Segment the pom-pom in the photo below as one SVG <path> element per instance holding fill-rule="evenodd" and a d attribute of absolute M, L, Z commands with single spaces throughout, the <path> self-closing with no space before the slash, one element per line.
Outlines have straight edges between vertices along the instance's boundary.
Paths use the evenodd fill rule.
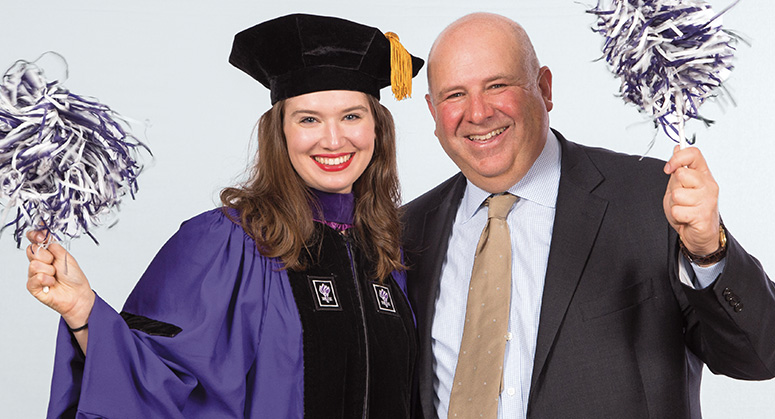
<path fill-rule="evenodd" d="M 18 247 L 26 229 L 47 229 L 57 241 L 72 238 L 85 234 L 97 242 L 90 229 L 103 223 L 103 217 L 113 212 L 127 193 L 133 197 L 138 188 L 137 179 L 142 167 L 138 162 L 140 149 L 151 151 L 130 133 L 128 122 L 107 106 L 94 99 L 73 94 L 61 85 L 60 80 L 47 80 L 43 71 L 35 62 L 19 60 L 6 72 L 0 84 L 0 204 L 4 207 L 0 221 L 0 232 L 12 226 Z"/>
<path fill-rule="evenodd" d="M 719 13 L 714 13 L 708 4 L 700 0 L 612 0 L 607 8 L 600 0 L 596 8 L 587 11 L 598 16 L 598 20 L 592 29 L 605 37 L 603 52 L 612 72 L 621 79 L 620 94 L 624 101 L 636 106 L 661 126 L 669 138 L 685 146 L 684 123 L 693 118 L 709 123 L 697 110 L 705 100 L 722 92 L 719 88 L 728 77 L 733 67 L 732 62 L 735 50 L 736 37 L 722 28 L 721 15 L 733 6 L 736 2 Z"/>

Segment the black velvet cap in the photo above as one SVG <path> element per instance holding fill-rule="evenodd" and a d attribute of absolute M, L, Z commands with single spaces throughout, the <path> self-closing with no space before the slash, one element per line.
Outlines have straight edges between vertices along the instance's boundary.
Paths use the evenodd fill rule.
<path fill-rule="evenodd" d="M 270 89 L 272 104 L 284 99 L 312 92 L 328 90 L 351 90 L 364 92 L 380 99 L 380 89 L 391 84 L 391 43 L 379 29 L 339 18 L 302 14 L 292 14 L 267 21 L 247 29 L 235 35 L 229 62 Z M 425 62 L 421 59 L 411 55 L 411 77 L 416 76 Z"/>

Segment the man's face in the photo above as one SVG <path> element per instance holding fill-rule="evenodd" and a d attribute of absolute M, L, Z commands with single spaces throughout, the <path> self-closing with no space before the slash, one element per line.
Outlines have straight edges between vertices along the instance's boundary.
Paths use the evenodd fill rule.
<path fill-rule="evenodd" d="M 447 34 L 437 43 L 431 58 L 432 62 L 429 68 L 430 93 L 425 97 L 436 124 L 435 133 L 445 151 L 468 179 L 481 188 L 491 193 L 502 192 L 520 180 L 529 169 L 543 149 L 548 128 L 548 111 L 552 109 L 551 94 L 551 74 L 548 68 L 532 69 L 525 65 L 520 48 L 511 32 L 500 27 L 480 24 L 475 28 L 460 28 Z"/>

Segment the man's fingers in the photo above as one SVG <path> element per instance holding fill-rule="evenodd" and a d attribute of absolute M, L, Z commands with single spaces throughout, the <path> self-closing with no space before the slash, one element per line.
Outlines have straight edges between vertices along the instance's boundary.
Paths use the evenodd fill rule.
<path fill-rule="evenodd" d="M 690 225 L 694 223 L 698 220 L 702 219 L 701 217 L 703 210 L 700 206 L 684 205 L 673 205 L 670 209 L 671 214 L 673 218 L 677 223 L 686 225 Z"/>
<path fill-rule="evenodd" d="M 701 152 L 695 147 L 689 147 L 683 150 L 682 151 L 677 145 L 671 158 L 666 164 L 664 170 L 666 174 L 672 174 L 681 168 L 687 168 L 702 171 L 708 171 L 708 166 Z"/>
<path fill-rule="evenodd" d="M 687 188 L 675 188 L 669 192 L 670 194 L 669 198 L 672 205 L 695 207 L 702 206 L 705 202 L 705 194 L 701 189 Z"/>
<path fill-rule="evenodd" d="M 712 219 L 715 211 L 715 201 L 709 201 L 707 191 L 701 188 L 674 188 L 668 192 L 667 199 L 667 204 L 675 221 L 679 223 L 688 223 L 695 224 L 707 220 Z"/>
<path fill-rule="evenodd" d="M 699 187 L 703 185 L 703 179 L 701 174 L 696 170 L 684 167 L 681 167 L 673 172 L 672 177 L 674 181 L 673 186 L 677 188 L 677 187 L 686 188 L 695 188 Z"/>

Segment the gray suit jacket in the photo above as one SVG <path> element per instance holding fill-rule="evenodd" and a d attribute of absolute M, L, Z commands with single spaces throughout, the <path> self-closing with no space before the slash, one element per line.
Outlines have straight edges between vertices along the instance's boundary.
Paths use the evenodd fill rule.
<path fill-rule="evenodd" d="M 775 287 L 754 258 L 747 254 L 729 234 L 725 271 L 713 285 L 702 291 L 683 286 L 677 276 L 677 235 L 667 222 L 661 205 L 668 178 L 662 171 L 664 162 L 624 155 L 571 143 L 556 132 L 562 148 L 561 177 L 540 318 L 528 408 L 528 418 L 699 418 L 699 380 L 691 381 L 690 369 L 701 369 L 700 359 L 714 372 L 742 379 L 769 379 L 775 375 Z M 408 293 L 417 317 L 420 348 L 418 371 L 419 402 L 417 411 L 427 418 L 435 418 L 431 340 L 431 326 L 442 267 L 455 214 L 465 190 L 466 180 L 460 173 L 405 206 L 403 219 L 406 259 L 409 266 Z"/>

